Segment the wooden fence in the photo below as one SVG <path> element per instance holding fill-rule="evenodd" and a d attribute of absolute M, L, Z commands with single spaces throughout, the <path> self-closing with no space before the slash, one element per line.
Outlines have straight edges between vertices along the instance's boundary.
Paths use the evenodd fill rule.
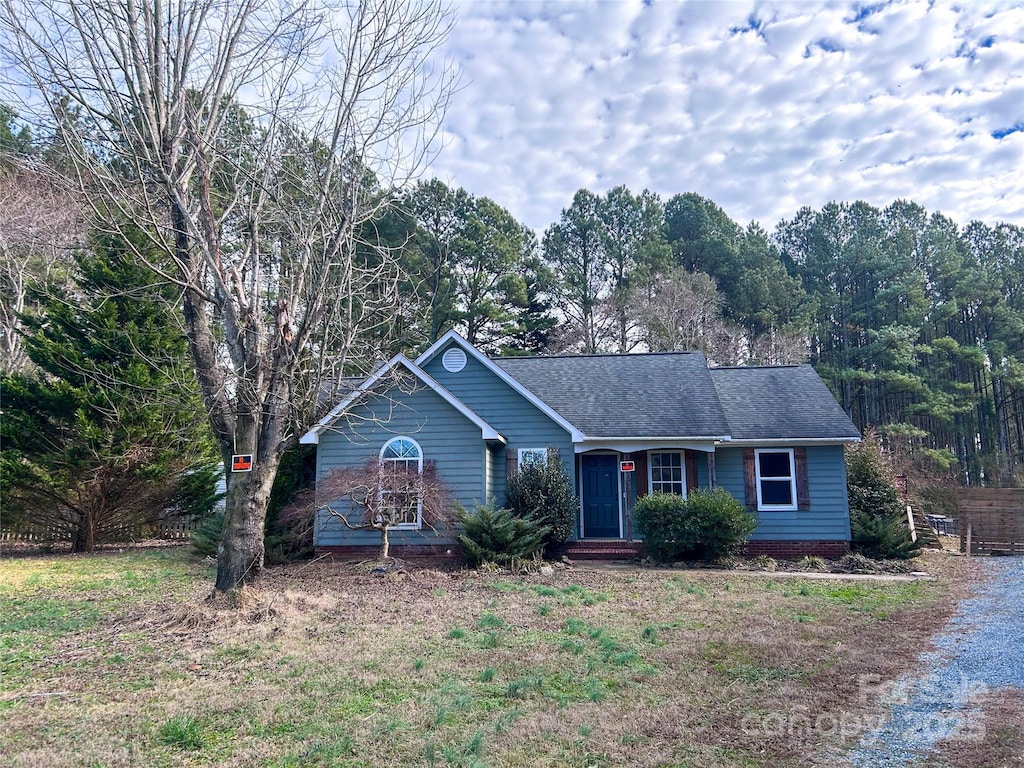
<path fill-rule="evenodd" d="M 169 519 L 155 525 L 127 527 L 115 530 L 104 531 L 102 535 L 102 543 L 128 543 L 148 539 L 187 540 L 191 534 L 199 526 L 199 521 L 192 519 Z M 0 529 L 0 542 L 36 543 L 40 544 L 71 541 L 72 537 L 70 529 L 66 526 L 51 526 L 30 524 L 14 529 Z"/>
<path fill-rule="evenodd" d="M 960 533 L 960 551 L 970 554 L 997 554 L 1024 555 L 1024 489 L 986 489 L 970 488 L 959 490 L 957 496 Z"/>

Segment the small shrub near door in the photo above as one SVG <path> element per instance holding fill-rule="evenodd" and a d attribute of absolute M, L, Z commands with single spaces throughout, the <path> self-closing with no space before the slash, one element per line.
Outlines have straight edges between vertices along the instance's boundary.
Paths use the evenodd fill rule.
<path fill-rule="evenodd" d="M 533 521 L 548 529 L 543 543 L 560 543 L 568 540 L 574 531 L 579 512 L 579 502 L 573 490 L 571 481 L 564 469 L 556 451 L 549 449 L 547 462 L 525 465 L 509 478 L 506 494 L 507 505 L 514 516 Z"/>
<path fill-rule="evenodd" d="M 657 492 L 640 498 L 633 509 L 632 516 L 637 533 L 642 537 L 651 557 L 662 562 L 675 559 L 685 537 L 683 517 L 683 507 L 685 500 L 680 495 Z"/>
<path fill-rule="evenodd" d="M 457 537 L 469 561 L 474 567 L 488 562 L 505 566 L 532 559 L 541 551 L 548 529 L 533 521 L 515 516 L 510 510 L 503 508 L 495 509 L 494 504 L 478 506 L 472 513 L 457 505 L 457 518 L 466 531 Z"/>
<path fill-rule="evenodd" d="M 720 489 L 692 491 L 686 499 L 676 494 L 655 493 L 639 499 L 633 511 L 633 518 L 637 529 L 654 559 L 664 562 L 679 559 L 700 559 L 711 561 L 737 553 L 757 525 L 756 517 L 726 491 Z"/>

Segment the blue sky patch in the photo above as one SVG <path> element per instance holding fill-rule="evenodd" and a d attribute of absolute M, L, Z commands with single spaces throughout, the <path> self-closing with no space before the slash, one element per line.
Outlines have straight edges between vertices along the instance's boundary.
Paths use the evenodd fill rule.
<path fill-rule="evenodd" d="M 991 135 L 994 139 L 1000 140 L 1007 136 L 1017 132 L 1024 132 L 1024 121 L 1015 124 L 1007 128 L 1000 129 L 992 132 Z"/>

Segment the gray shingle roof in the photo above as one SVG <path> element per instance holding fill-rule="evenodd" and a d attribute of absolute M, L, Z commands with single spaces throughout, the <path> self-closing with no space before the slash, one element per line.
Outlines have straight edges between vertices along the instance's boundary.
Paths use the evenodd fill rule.
<path fill-rule="evenodd" d="M 714 368 L 709 371 L 728 421 L 732 438 L 737 440 L 768 439 L 860 438 L 858 431 L 821 379 L 810 365 L 794 366 L 735 368 Z"/>
<path fill-rule="evenodd" d="M 709 368 L 702 354 L 694 352 L 648 354 L 494 358 L 494 362 L 588 437 L 633 437 L 637 438 L 730 436 L 735 440 L 812 439 L 859 439 L 859 432 L 810 365 L 790 366 Z"/>
<path fill-rule="evenodd" d="M 677 353 L 496 358 L 492 361 L 589 437 L 707 437 L 729 435 L 729 427 L 702 353 Z"/>

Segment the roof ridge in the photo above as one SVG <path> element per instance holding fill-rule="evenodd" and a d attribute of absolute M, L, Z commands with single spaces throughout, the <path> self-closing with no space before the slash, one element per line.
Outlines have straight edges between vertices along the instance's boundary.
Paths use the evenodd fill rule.
<path fill-rule="evenodd" d="M 741 365 L 719 366 L 709 366 L 709 370 L 713 371 L 718 370 L 755 370 L 799 368 L 810 364 L 804 363 L 798 364 L 778 364 L 756 365 Z"/>
<path fill-rule="evenodd" d="M 677 351 L 645 352 L 613 353 L 583 353 L 548 355 L 518 355 L 496 356 L 488 358 L 494 361 L 517 360 L 529 360 L 536 359 L 545 360 L 556 359 L 611 358 L 646 357 L 682 355 L 696 355 L 703 356 L 702 352 L 695 350 Z"/>

